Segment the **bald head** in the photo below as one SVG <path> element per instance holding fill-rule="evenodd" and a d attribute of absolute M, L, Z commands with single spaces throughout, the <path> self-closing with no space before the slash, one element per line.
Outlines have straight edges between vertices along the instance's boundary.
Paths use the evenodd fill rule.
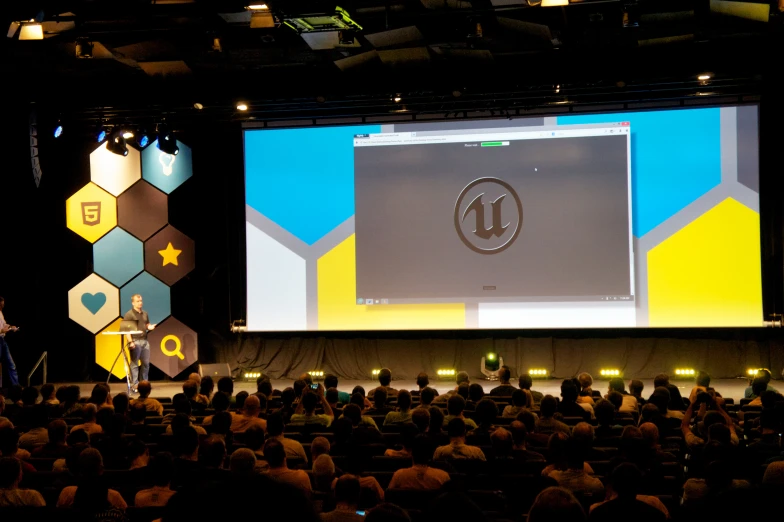
<path fill-rule="evenodd" d="M 245 412 L 249 415 L 257 415 L 260 410 L 260 398 L 254 395 L 249 395 L 246 399 L 244 405 Z"/>
<path fill-rule="evenodd" d="M 195 381 L 199 386 L 201 383 L 201 375 L 200 377 L 199 373 L 193 372 L 195 373 L 191 373 L 188 377 L 188 381 L 189 380 Z"/>
<path fill-rule="evenodd" d="M 658 445 L 659 437 L 659 432 L 658 427 L 654 424 L 650 422 L 645 422 L 638 427 L 642 435 L 642 437 L 646 442 L 649 447 L 653 448 Z"/>
<path fill-rule="evenodd" d="M 594 438 L 594 428 L 589 424 L 585 422 L 580 422 L 573 428 L 572 437 L 574 439 L 586 443 L 590 446 L 593 442 Z"/>

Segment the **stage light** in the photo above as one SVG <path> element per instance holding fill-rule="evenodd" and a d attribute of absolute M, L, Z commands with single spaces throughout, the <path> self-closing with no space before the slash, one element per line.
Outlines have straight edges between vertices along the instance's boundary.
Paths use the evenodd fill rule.
<path fill-rule="evenodd" d="M 488 353 L 486 357 L 488 361 L 494 361 L 496 357 L 496 354 L 492 353 Z"/>
<path fill-rule="evenodd" d="M 456 374 L 456 370 L 454 369 L 447 369 L 441 368 L 443 369 L 438 369 L 436 373 L 439 379 L 449 379 L 453 378 Z"/>
<path fill-rule="evenodd" d="M 528 373 L 530 377 L 535 378 L 547 378 L 548 376 L 548 371 L 545 369 L 529 369 Z"/>
<path fill-rule="evenodd" d="M 177 155 L 179 151 L 179 147 L 177 146 L 177 142 L 173 132 L 165 124 L 161 124 L 158 126 L 157 139 L 157 145 L 158 149 L 167 154 L 173 155 Z"/>
<path fill-rule="evenodd" d="M 618 369 L 601 369 L 600 371 L 600 375 L 604 377 L 617 377 L 621 375 L 621 371 Z"/>
<path fill-rule="evenodd" d="M 674 371 L 676 378 L 693 378 L 696 374 L 695 369 L 691 368 L 676 368 Z"/>
<path fill-rule="evenodd" d="M 95 135 L 96 136 L 96 140 L 98 143 L 102 143 L 106 138 L 107 136 L 107 132 L 106 128 L 102 125 L 99 125 Z"/>
<path fill-rule="evenodd" d="M 753 377 L 757 375 L 761 369 L 756 368 L 754 369 L 748 369 L 747 371 L 747 375 L 751 377 Z"/>
<path fill-rule="evenodd" d="M 124 129 L 122 133 L 122 137 L 127 140 L 133 138 L 134 136 L 134 132 L 128 129 Z"/>
<path fill-rule="evenodd" d="M 193 104 L 193 107 L 198 110 L 202 110 L 204 108 L 203 104 L 197 102 Z"/>
<path fill-rule="evenodd" d="M 62 123 L 58 120 L 57 124 L 54 129 L 53 133 L 55 138 L 59 138 L 62 135 L 63 131 L 63 127 Z"/>
<path fill-rule="evenodd" d="M 262 376 L 263 375 L 259 372 L 248 372 L 244 373 L 244 378 L 251 381 L 256 379 Z"/>
<path fill-rule="evenodd" d="M 267 10 L 268 6 L 264 3 L 259 3 L 261 4 L 254 4 L 246 6 L 247 11 L 248 10 Z"/>
<path fill-rule="evenodd" d="M 106 146 L 108 151 L 118 155 L 124 156 L 128 156 L 128 149 L 126 141 L 123 136 L 123 132 L 121 128 L 117 127 L 112 132 L 109 138 Z"/>
<path fill-rule="evenodd" d="M 398 94 L 399 95 L 394 96 L 392 100 L 396 103 L 400 103 L 402 101 L 402 97 Z"/>
<path fill-rule="evenodd" d="M 236 109 L 240 111 L 246 111 L 248 110 L 248 106 L 246 103 L 242 102 L 241 102 L 236 105 Z"/>
<path fill-rule="evenodd" d="M 135 135 L 137 145 L 141 148 L 146 147 L 149 143 L 150 140 L 149 135 L 144 128 L 139 128 Z"/>
<path fill-rule="evenodd" d="M 32 21 L 30 22 L 22 22 L 21 28 L 19 36 L 19 40 L 44 40 L 43 29 L 42 24 Z"/>
<path fill-rule="evenodd" d="M 704 73 L 697 76 L 697 79 L 701 81 L 707 81 L 711 79 L 712 78 L 712 74 L 710 73 Z"/>
<path fill-rule="evenodd" d="M 737 1 L 721 0 L 710 0 L 710 8 L 711 12 L 753 21 L 768 22 L 770 18 L 770 4 L 766 3 Z"/>
<path fill-rule="evenodd" d="M 371 373 L 373 377 L 377 377 L 379 375 L 380 371 L 380 369 L 373 369 Z"/>
<path fill-rule="evenodd" d="M 311 377 L 314 380 L 323 379 L 324 377 L 324 371 L 315 370 L 313 371 L 309 371 L 307 372 Z"/>
<path fill-rule="evenodd" d="M 569 0 L 542 0 L 540 5 L 543 7 L 548 7 L 565 6 L 569 5 Z"/>

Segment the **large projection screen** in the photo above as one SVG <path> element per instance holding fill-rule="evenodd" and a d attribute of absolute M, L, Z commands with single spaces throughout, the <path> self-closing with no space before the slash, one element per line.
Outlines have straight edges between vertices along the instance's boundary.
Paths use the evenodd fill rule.
<path fill-rule="evenodd" d="M 244 130 L 247 276 L 247 328 L 251 331 L 308 331 L 659 327 L 758 327 L 763 322 L 759 213 L 758 106 L 740 106 L 591 114 L 505 120 L 443 121 Z"/>

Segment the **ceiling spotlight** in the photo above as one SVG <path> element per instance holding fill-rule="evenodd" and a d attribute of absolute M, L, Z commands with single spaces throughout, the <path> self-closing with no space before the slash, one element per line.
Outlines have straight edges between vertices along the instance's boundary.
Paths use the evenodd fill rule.
<path fill-rule="evenodd" d="M 96 142 L 101 143 L 106 139 L 107 135 L 107 131 L 105 127 L 101 124 L 97 128 L 95 136 L 96 136 Z"/>
<path fill-rule="evenodd" d="M 393 97 L 393 101 L 396 103 L 400 103 L 402 101 L 402 97 L 398 94 Z"/>
<path fill-rule="evenodd" d="M 28 22 L 22 22 L 21 29 L 19 35 L 19 40 L 43 40 L 44 38 L 43 29 L 42 24 L 34 21 Z"/>
<path fill-rule="evenodd" d="M 118 155 L 124 156 L 128 156 L 128 149 L 123 130 L 117 126 L 112 132 L 107 142 L 106 148 L 111 152 Z"/>
<path fill-rule="evenodd" d="M 557 85 L 556 85 L 554 90 L 555 94 L 559 94 L 560 92 L 560 84 L 559 84 Z"/>
<path fill-rule="evenodd" d="M 698 80 L 703 81 L 707 81 L 711 79 L 712 79 L 713 75 L 710 73 L 703 73 L 697 76 L 697 78 Z"/>
<path fill-rule="evenodd" d="M 134 133 L 133 131 L 129 129 L 125 129 L 122 133 L 122 137 L 127 140 L 132 138 L 134 137 Z"/>
<path fill-rule="evenodd" d="M 198 110 L 202 110 L 204 108 L 203 104 L 197 102 L 193 104 L 193 107 Z"/>
<path fill-rule="evenodd" d="M 179 151 L 179 148 L 174 134 L 166 124 L 162 124 L 158 126 L 157 139 L 157 145 L 158 149 L 167 154 L 173 155 L 177 155 Z"/>
<path fill-rule="evenodd" d="M 63 126 L 61 122 L 58 120 L 57 124 L 54 129 L 53 133 L 55 138 L 59 138 L 62 134 L 63 130 Z"/>
<path fill-rule="evenodd" d="M 268 8 L 267 4 L 263 3 L 259 3 L 257 4 L 253 4 L 246 6 L 247 11 L 248 10 L 267 10 Z"/>
<path fill-rule="evenodd" d="M 461 91 L 456 89 L 457 90 L 453 90 L 452 93 L 453 97 L 457 98 L 463 95 Z"/>
<path fill-rule="evenodd" d="M 248 106 L 246 103 L 242 102 L 241 102 L 236 105 L 236 109 L 240 111 L 246 111 L 248 110 Z"/>
<path fill-rule="evenodd" d="M 137 133 L 135 134 L 136 140 L 137 145 L 142 148 L 146 147 L 149 143 L 149 136 L 145 129 L 139 128 Z"/>

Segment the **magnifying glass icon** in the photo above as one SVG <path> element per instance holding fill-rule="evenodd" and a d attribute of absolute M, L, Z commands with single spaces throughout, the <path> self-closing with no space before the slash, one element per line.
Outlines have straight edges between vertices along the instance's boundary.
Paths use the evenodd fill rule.
<path fill-rule="evenodd" d="M 177 336 L 171 334 L 166 336 L 161 340 L 160 347 L 164 355 L 169 356 L 176 356 L 183 361 L 185 358 L 184 354 L 181 353 L 181 342 Z M 174 350 L 167 350 L 167 341 L 174 341 Z"/>

